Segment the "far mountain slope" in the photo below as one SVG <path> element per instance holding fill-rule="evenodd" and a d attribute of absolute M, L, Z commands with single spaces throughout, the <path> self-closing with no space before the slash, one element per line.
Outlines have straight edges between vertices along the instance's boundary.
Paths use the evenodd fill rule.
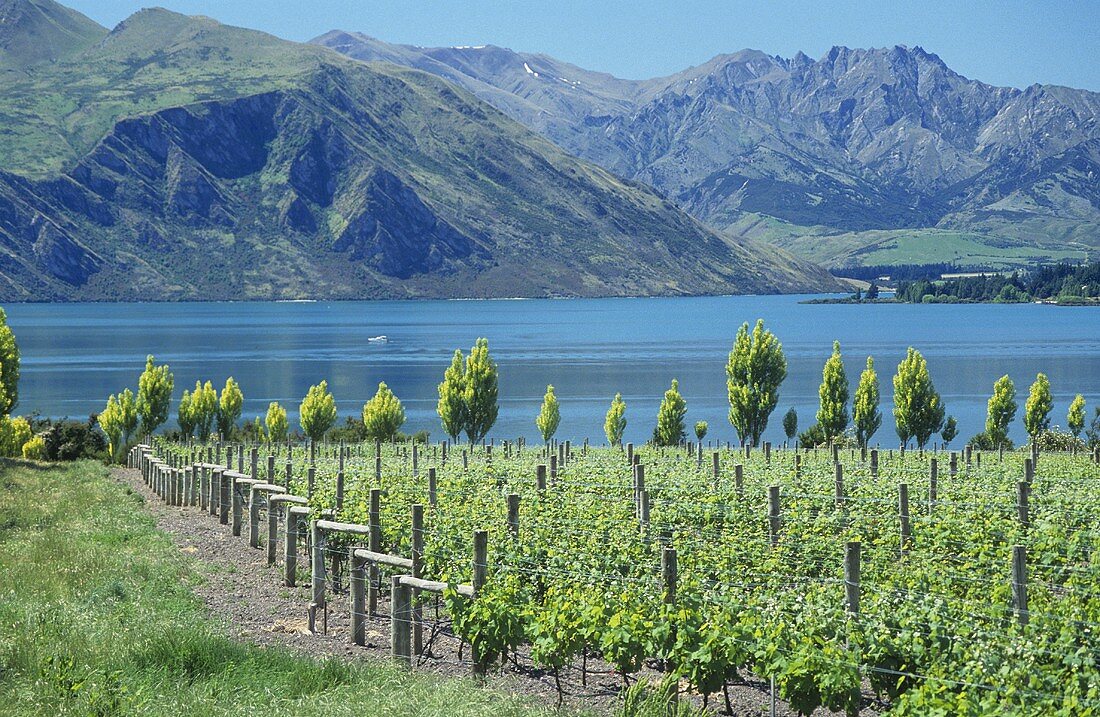
<path fill-rule="evenodd" d="M 419 48 L 392 45 L 361 35 L 333 32 L 314 40 L 360 59 L 380 59 L 412 65 L 459 82 L 499 108 L 573 152 L 620 174 L 652 185 L 699 218 L 717 228 L 738 231 L 755 217 L 769 217 L 821 237 L 877 230 L 963 230 L 991 246 L 1016 239 L 1033 248 L 1054 244 L 1068 251 L 1100 246 L 1100 206 L 1091 198 L 1097 181 L 1089 174 L 1089 143 L 1100 139 L 1100 93 L 1038 85 L 1023 90 L 992 86 L 958 75 L 937 56 L 918 47 L 863 50 L 835 47 L 817 61 L 801 54 L 787 60 L 750 49 L 723 56 L 668 77 L 632 82 L 582 70 L 546 57 L 495 48 Z M 878 235 L 868 234 L 870 252 Z"/>
<path fill-rule="evenodd" d="M 83 15 L 50 0 L 0 0 L 0 78 L 4 77 L 3 70 L 17 70 L 39 62 L 59 59 L 80 51 L 97 42 L 107 35 L 107 30 Z"/>

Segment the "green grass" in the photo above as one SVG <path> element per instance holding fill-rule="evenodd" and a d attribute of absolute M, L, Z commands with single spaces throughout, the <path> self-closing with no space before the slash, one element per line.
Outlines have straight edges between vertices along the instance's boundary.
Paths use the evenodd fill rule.
<path fill-rule="evenodd" d="M 317 661 L 282 650 L 231 641 L 206 615 L 190 588 L 201 577 L 193 564 L 155 526 L 136 495 L 110 478 L 105 467 L 89 462 L 50 467 L 6 461 L 0 466 L 0 714 L 9 715 L 290 715 L 427 715 L 516 717 L 551 714 L 552 710 L 460 680 L 417 675 L 377 661 L 352 664 L 337 660 Z"/>

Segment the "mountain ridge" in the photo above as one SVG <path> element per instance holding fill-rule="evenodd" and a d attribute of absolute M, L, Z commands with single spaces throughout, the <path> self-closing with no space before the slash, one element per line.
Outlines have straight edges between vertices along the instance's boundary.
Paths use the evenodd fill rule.
<path fill-rule="evenodd" d="M 648 189 L 567 154 L 475 97 L 433 75 L 392 64 L 365 64 L 332 51 L 161 9 L 147 9 L 126 19 L 94 44 L 55 60 L 30 64 L 0 94 L 0 116 L 15 118 L 0 143 L 0 299 L 455 298 L 502 296 L 616 296 L 830 290 L 839 285 L 819 268 L 766 246 L 714 233 Z"/>

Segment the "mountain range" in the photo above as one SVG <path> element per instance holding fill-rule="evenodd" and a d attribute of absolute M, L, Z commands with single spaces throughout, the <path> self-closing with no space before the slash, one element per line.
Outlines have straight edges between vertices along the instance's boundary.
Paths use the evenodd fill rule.
<path fill-rule="evenodd" d="M 923 48 L 850 49 L 836 46 L 815 61 L 802 53 L 788 59 L 749 49 L 726 55 L 668 77 L 633 81 L 589 71 L 549 57 L 491 46 L 431 48 L 390 44 L 357 32 L 333 31 L 312 41 L 358 59 L 398 64 L 429 72 L 461 86 L 572 153 L 627 178 L 650 185 L 701 221 L 728 234 L 769 239 L 808 257 L 835 265 L 957 260 L 962 263 L 1026 263 L 1077 256 L 1100 245 L 1100 93 L 1039 84 L 1023 89 L 996 87 L 963 77 Z"/>
<path fill-rule="evenodd" d="M 647 187 L 576 158 L 453 83 L 395 64 L 363 63 L 331 50 L 158 9 L 140 11 L 110 31 L 51 0 L 0 0 L 0 300 L 129 300 L 661 295 L 836 290 L 836 281 L 819 267 L 762 244 L 714 231 Z"/>

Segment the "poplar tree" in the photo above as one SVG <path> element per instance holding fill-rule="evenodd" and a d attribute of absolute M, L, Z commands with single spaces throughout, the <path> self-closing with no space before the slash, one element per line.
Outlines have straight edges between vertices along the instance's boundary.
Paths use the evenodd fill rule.
<path fill-rule="evenodd" d="M 286 441 L 289 433 L 289 426 L 286 410 L 277 402 L 272 401 L 269 405 L 265 418 L 265 422 L 269 441 L 273 443 L 281 443 Z"/>
<path fill-rule="evenodd" d="M 1086 414 L 1085 409 L 1086 405 L 1083 395 L 1077 394 L 1071 403 L 1067 415 L 1067 426 L 1075 438 L 1079 437 L 1084 427 Z"/>
<path fill-rule="evenodd" d="M 300 406 L 300 425 L 307 437 L 315 441 L 321 440 L 336 422 L 337 412 L 334 397 L 327 391 L 327 380 L 322 380 L 320 384 L 311 386 L 308 391 Z"/>
<path fill-rule="evenodd" d="M 393 439 L 406 420 L 405 411 L 400 401 L 384 382 L 380 382 L 376 394 L 364 405 L 362 413 L 365 433 L 368 440 L 377 441 L 388 441 Z"/>
<path fill-rule="evenodd" d="M 1045 374 L 1038 373 L 1035 382 L 1031 385 L 1028 398 L 1025 403 L 1024 423 L 1026 431 L 1033 442 L 1041 432 L 1048 429 L 1050 425 L 1050 415 L 1053 408 L 1053 401 L 1051 393 L 1049 380 Z"/>
<path fill-rule="evenodd" d="M 881 426 L 882 416 L 879 406 L 880 400 L 880 394 L 879 381 L 874 366 L 873 358 L 869 356 L 866 363 L 866 367 L 861 374 L 854 397 L 853 414 L 853 422 L 855 426 L 857 441 L 861 447 L 867 447 L 872 437 Z"/>
<path fill-rule="evenodd" d="M 142 436 L 147 436 L 167 421 L 170 402 L 174 384 L 174 378 L 167 364 L 157 366 L 153 355 L 148 355 L 145 370 L 140 376 L 136 407 L 139 417 Z"/>
<path fill-rule="evenodd" d="M 98 423 L 108 440 L 108 450 L 112 461 L 116 459 L 122 443 L 121 437 L 122 433 L 121 417 L 118 402 L 115 395 L 111 394 L 107 401 L 106 407 L 98 414 Z"/>
<path fill-rule="evenodd" d="M 778 390 L 787 373 L 787 363 L 782 350 L 782 345 L 770 331 L 765 330 L 763 320 L 759 319 L 750 335 L 747 322 L 739 329 L 727 363 L 727 385 L 730 408 L 729 417 L 730 423 L 737 431 L 741 444 L 757 445 L 767 425 L 769 417 L 778 402 Z"/>
<path fill-rule="evenodd" d="M 701 443 L 707 434 L 709 427 L 708 423 L 705 421 L 697 421 L 694 426 L 694 431 L 698 441 Z"/>
<path fill-rule="evenodd" d="M 918 351 L 910 347 L 907 351 L 907 355 L 898 366 L 897 372 L 893 379 L 894 395 L 894 412 L 896 431 L 904 447 L 910 438 L 915 438 L 918 446 L 923 449 L 931 435 L 941 429 L 945 415 L 945 409 L 939 394 L 936 392 L 928 371 L 926 361 Z"/>
<path fill-rule="evenodd" d="M 839 341 L 834 341 L 832 354 L 823 367 L 822 382 L 819 388 L 820 407 L 817 413 L 817 421 L 821 425 L 827 443 L 831 443 L 836 437 L 840 436 L 847 427 L 849 420 L 848 406 L 849 394 L 849 387 L 841 355 Z"/>
<path fill-rule="evenodd" d="M 463 394 L 466 414 L 465 431 L 470 442 L 475 443 L 485 438 L 497 419 L 498 411 L 498 368 L 491 358 L 487 339 L 479 337 L 467 357 L 464 381 L 464 390 Z"/>
<path fill-rule="evenodd" d="M 621 445 L 623 436 L 627 422 L 625 415 L 626 405 L 622 398 L 620 392 L 616 394 L 605 417 L 604 430 L 608 441 L 611 446 Z"/>
<path fill-rule="evenodd" d="M 20 376 L 20 352 L 13 332 L 7 322 L 6 312 L 0 308 L 0 385 L 3 389 L 0 399 L 0 415 L 9 415 L 18 403 L 18 384 Z"/>
<path fill-rule="evenodd" d="M 535 422 L 545 443 L 549 443 L 560 423 L 560 407 L 552 385 L 548 385 L 540 410 Z"/>
<path fill-rule="evenodd" d="M 985 432 L 993 447 L 998 448 L 1007 444 L 1008 429 L 1016 413 L 1017 408 L 1016 399 L 1016 390 L 1014 384 L 1008 375 L 1004 375 L 994 383 L 992 395 L 987 403 L 987 416 L 985 428 Z"/>
<path fill-rule="evenodd" d="M 195 387 L 191 394 L 191 410 L 197 435 L 204 443 L 209 439 L 218 415 L 218 396 L 210 381 L 203 383 L 196 381 Z"/>
<path fill-rule="evenodd" d="M 195 429 L 195 419 L 192 407 L 192 393 L 185 389 L 178 405 L 177 420 L 181 433 L 185 439 L 190 439 L 194 433 Z"/>
<path fill-rule="evenodd" d="M 463 356 L 461 350 L 455 350 L 451 364 L 445 371 L 443 382 L 438 385 L 439 400 L 437 404 L 437 411 L 445 434 L 451 438 L 452 442 L 456 442 L 466 426 L 465 381 L 465 369 Z"/>
<path fill-rule="evenodd" d="M 954 439 L 958 435 L 957 422 L 954 416 L 948 416 L 940 433 L 945 449 Z"/>
<path fill-rule="evenodd" d="M 785 435 L 788 441 L 793 440 L 797 434 L 798 420 L 797 413 L 793 405 L 785 414 L 783 418 L 783 427 Z"/>
<path fill-rule="evenodd" d="M 685 420 L 687 409 L 687 405 L 680 393 L 678 387 L 678 380 L 673 378 L 670 389 L 666 391 L 659 408 L 654 436 L 655 444 L 662 446 L 673 446 L 678 444 L 686 438 Z"/>
<path fill-rule="evenodd" d="M 233 377 L 228 377 L 219 397 L 217 417 L 218 430 L 223 440 L 228 440 L 234 427 L 242 412 L 244 396 L 239 386 Z"/>

